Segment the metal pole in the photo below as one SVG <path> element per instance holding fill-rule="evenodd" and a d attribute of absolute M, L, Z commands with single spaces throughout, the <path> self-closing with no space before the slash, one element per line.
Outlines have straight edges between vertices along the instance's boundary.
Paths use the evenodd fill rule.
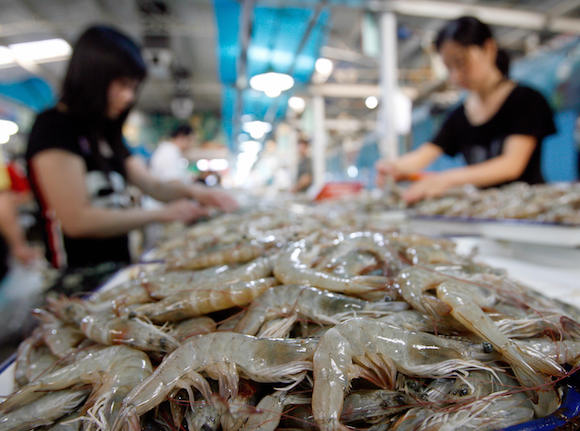
<path fill-rule="evenodd" d="M 325 179 L 325 163 L 326 141 L 325 114 L 325 102 L 323 96 L 317 96 L 313 98 L 314 136 L 311 152 L 313 171 L 313 185 L 315 190 L 319 190 L 324 185 Z"/>
<path fill-rule="evenodd" d="M 380 15 L 381 45 L 380 80 L 381 103 L 378 115 L 377 131 L 380 138 L 379 149 L 381 156 L 390 159 L 395 159 L 398 155 L 398 145 L 397 134 L 395 128 L 395 93 L 397 89 L 397 27 L 395 14 L 391 12 L 385 12 Z"/>

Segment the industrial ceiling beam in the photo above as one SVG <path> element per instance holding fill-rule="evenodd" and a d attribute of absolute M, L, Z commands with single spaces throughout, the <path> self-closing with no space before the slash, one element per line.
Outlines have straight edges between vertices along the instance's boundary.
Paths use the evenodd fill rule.
<path fill-rule="evenodd" d="M 535 30 L 546 30 L 558 33 L 573 33 L 580 34 L 580 19 L 559 17 L 551 17 L 550 12 L 540 12 L 503 7 L 491 6 L 479 4 L 468 4 L 449 1 L 429 0 L 395 0 L 388 2 L 374 0 L 367 3 L 370 8 L 375 11 L 391 11 L 403 15 L 429 17 L 447 20 L 463 15 L 474 15 L 489 24 Z"/>

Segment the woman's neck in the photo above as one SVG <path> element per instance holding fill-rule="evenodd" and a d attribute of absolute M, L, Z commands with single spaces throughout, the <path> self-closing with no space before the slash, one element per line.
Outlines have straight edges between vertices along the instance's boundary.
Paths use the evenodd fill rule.
<path fill-rule="evenodd" d="M 507 79 L 499 70 L 495 69 L 488 75 L 486 80 L 482 84 L 479 88 L 475 89 L 474 92 L 480 100 L 484 101 L 492 95 L 503 82 L 507 81 Z"/>

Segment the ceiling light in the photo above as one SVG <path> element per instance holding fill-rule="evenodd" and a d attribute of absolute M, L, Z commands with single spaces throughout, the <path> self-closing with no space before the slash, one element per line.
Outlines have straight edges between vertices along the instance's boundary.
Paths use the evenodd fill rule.
<path fill-rule="evenodd" d="M 260 121 L 253 121 L 244 123 L 243 128 L 244 131 L 248 132 L 253 139 L 261 139 L 266 134 L 272 130 L 271 124 L 266 122 Z"/>
<path fill-rule="evenodd" d="M 210 170 L 215 171 L 222 171 L 227 169 L 229 165 L 228 161 L 225 159 L 213 159 L 209 160 L 209 166 Z"/>
<path fill-rule="evenodd" d="M 71 46 L 63 39 L 50 39 L 46 40 L 13 44 L 9 45 L 10 50 L 12 51 L 16 59 L 27 61 L 43 61 L 60 59 L 64 59 L 70 56 L 71 52 Z"/>
<path fill-rule="evenodd" d="M 199 171 L 207 171 L 209 168 L 209 161 L 206 159 L 201 159 L 197 161 L 196 165 Z"/>
<path fill-rule="evenodd" d="M 0 134 L 0 144 L 6 144 L 10 139 L 10 135 Z"/>
<path fill-rule="evenodd" d="M 8 48 L 4 46 L 0 46 L 0 65 L 5 65 L 14 63 L 14 57 L 12 51 Z"/>
<path fill-rule="evenodd" d="M 289 107 L 294 111 L 300 113 L 304 111 L 305 107 L 305 101 L 302 97 L 293 96 L 289 98 L 288 103 Z"/>
<path fill-rule="evenodd" d="M 242 152 L 239 156 L 251 158 L 261 150 L 261 146 L 260 142 L 249 140 L 251 141 L 246 141 L 241 144 L 240 148 Z"/>
<path fill-rule="evenodd" d="M 290 75 L 282 73 L 272 72 L 267 72 L 253 76 L 250 80 L 250 85 L 253 89 L 264 92 L 269 97 L 277 97 L 283 92 L 293 87 L 294 83 L 294 79 Z"/>
<path fill-rule="evenodd" d="M 377 97 L 373 96 L 368 96 L 365 100 L 365 106 L 369 109 L 375 109 L 378 105 L 378 101 Z"/>
<path fill-rule="evenodd" d="M 15 122 L 8 120 L 0 120 L 0 135 L 9 135 L 7 136 L 13 135 L 17 133 L 19 129 L 17 124 Z"/>
<path fill-rule="evenodd" d="M 325 76 L 329 76 L 332 72 L 333 68 L 333 64 L 332 61 L 326 58 L 320 58 L 316 60 L 315 65 L 315 70 L 320 74 Z"/>

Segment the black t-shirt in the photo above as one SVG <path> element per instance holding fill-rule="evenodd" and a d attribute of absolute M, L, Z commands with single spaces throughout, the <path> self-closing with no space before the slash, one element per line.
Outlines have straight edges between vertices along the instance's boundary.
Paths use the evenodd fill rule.
<path fill-rule="evenodd" d="M 529 161 L 523 173 L 516 181 L 521 181 L 531 184 L 544 183 L 541 171 L 541 162 L 542 142 L 544 138 L 556 132 L 552 111 L 542 95 L 529 87 L 517 85 L 508 96 L 497 112 L 486 122 L 480 125 L 472 125 L 466 116 L 463 104 L 452 111 L 445 121 L 432 142 L 442 148 L 445 153 L 451 156 L 461 153 L 469 165 L 483 162 L 501 154 L 506 137 L 510 135 L 527 135 L 535 137 L 537 142 Z"/>
<path fill-rule="evenodd" d="M 34 156 L 45 150 L 52 149 L 64 150 L 82 158 L 86 167 L 86 189 L 92 206 L 104 208 L 122 208 L 128 206 L 129 199 L 125 192 L 126 187 L 124 163 L 130 152 L 123 144 L 112 145 L 104 139 L 99 140 L 97 154 L 90 143 L 81 123 L 70 115 L 56 108 L 52 108 L 38 115 L 30 133 L 26 156 L 30 184 L 39 204 L 41 222 L 42 222 L 47 258 L 56 268 L 92 266 L 104 262 L 130 262 L 128 235 L 104 238 L 72 238 L 64 234 L 54 213 L 48 206 L 39 185 L 41 181 L 30 162 Z"/>

